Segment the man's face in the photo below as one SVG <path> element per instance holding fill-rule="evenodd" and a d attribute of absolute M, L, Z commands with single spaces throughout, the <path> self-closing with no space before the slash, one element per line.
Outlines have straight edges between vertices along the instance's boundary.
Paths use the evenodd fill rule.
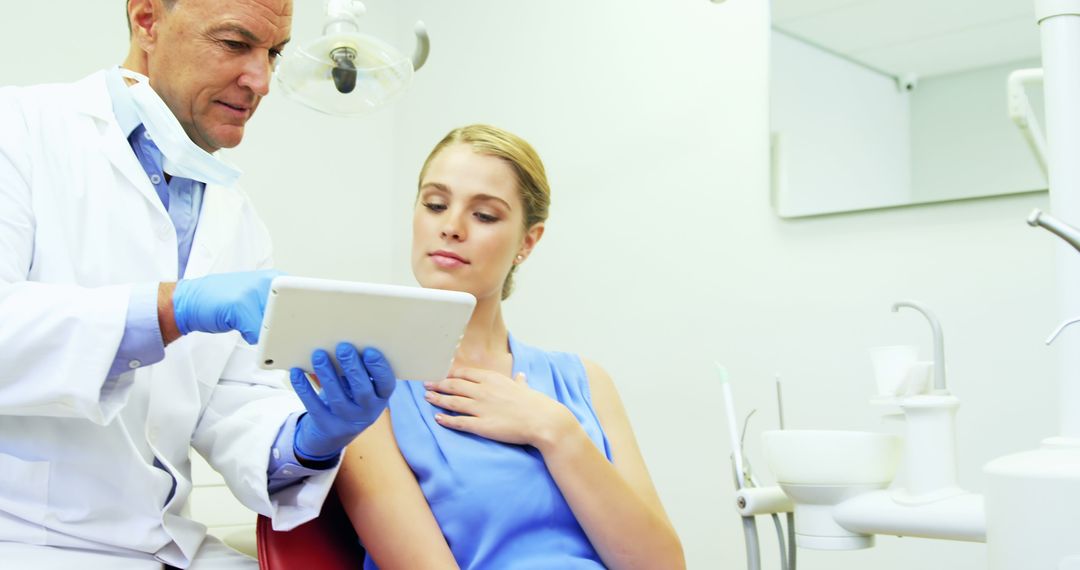
<path fill-rule="evenodd" d="M 155 11 L 153 27 L 142 47 L 147 53 L 147 70 L 151 85 L 167 104 L 194 143 L 208 152 L 234 147 L 241 142 L 246 122 L 253 114 L 262 98 L 268 94 L 273 65 L 291 34 L 292 0 L 180 0 L 170 9 L 165 9 L 159 0 L 153 0 Z"/>

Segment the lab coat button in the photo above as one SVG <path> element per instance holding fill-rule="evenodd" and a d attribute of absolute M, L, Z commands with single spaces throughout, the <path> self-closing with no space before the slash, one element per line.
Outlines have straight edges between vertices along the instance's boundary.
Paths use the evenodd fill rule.
<path fill-rule="evenodd" d="M 143 135 L 145 139 L 150 140 L 152 139 L 152 137 L 149 131 L 144 131 L 144 135 Z"/>
<path fill-rule="evenodd" d="M 155 174 L 151 175 L 150 180 L 152 184 L 157 185 L 161 183 L 161 178 L 158 174 Z"/>
<path fill-rule="evenodd" d="M 135 359 L 133 359 L 129 361 L 128 365 L 130 369 L 134 369 L 138 368 L 143 365 L 142 364 L 140 360 Z"/>
<path fill-rule="evenodd" d="M 289 476 L 293 474 L 292 470 L 288 468 L 286 468 L 282 470 L 282 473 L 287 476 Z"/>
<path fill-rule="evenodd" d="M 279 449 L 275 447 L 272 453 L 274 458 L 276 459 L 280 459 L 281 453 Z"/>

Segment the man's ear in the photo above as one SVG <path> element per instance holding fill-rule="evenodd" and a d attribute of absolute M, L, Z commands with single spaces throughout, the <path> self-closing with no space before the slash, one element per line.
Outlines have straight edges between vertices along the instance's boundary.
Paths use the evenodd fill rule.
<path fill-rule="evenodd" d="M 142 49 L 148 53 L 154 50 L 157 40 L 157 25 L 165 8 L 159 0 L 128 0 L 128 16 L 131 29 L 131 39 Z"/>

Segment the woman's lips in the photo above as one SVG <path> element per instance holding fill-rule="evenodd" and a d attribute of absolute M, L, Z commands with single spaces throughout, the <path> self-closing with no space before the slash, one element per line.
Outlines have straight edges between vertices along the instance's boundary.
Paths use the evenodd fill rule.
<path fill-rule="evenodd" d="M 437 251 L 429 254 L 429 256 L 436 265 L 443 268 L 455 268 L 470 264 L 465 259 L 451 252 L 441 251 Z"/>

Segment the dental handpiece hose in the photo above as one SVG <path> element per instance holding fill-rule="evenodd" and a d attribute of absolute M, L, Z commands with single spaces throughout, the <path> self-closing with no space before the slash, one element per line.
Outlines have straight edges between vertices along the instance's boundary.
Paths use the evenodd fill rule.
<path fill-rule="evenodd" d="M 740 490 L 745 486 L 745 472 L 742 460 L 742 452 L 737 425 L 732 392 L 726 368 L 718 363 L 716 365 L 724 399 L 725 410 L 735 467 L 735 474 L 736 488 Z"/>

